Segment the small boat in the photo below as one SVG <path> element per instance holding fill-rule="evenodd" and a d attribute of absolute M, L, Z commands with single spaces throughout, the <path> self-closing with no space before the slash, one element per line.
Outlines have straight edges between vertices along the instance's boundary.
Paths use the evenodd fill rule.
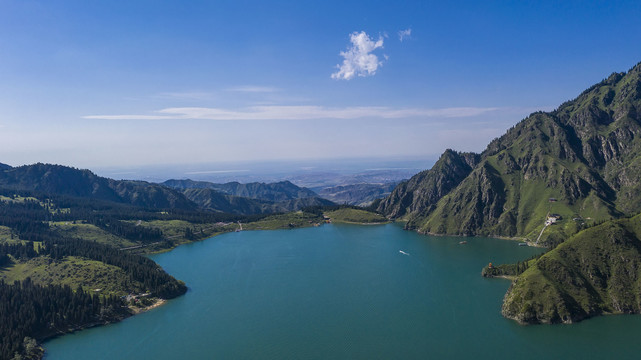
<path fill-rule="evenodd" d="M 409 256 L 410 254 L 401 250 L 399 250 L 399 254 L 400 252 L 401 254 Z"/>
<path fill-rule="evenodd" d="M 518 246 L 527 246 L 529 245 L 525 242 L 521 243 L 519 243 Z"/>
<path fill-rule="evenodd" d="M 467 244 L 467 241 L 463 240 L 465 241 L 460 241 L 459 244 Z"/>

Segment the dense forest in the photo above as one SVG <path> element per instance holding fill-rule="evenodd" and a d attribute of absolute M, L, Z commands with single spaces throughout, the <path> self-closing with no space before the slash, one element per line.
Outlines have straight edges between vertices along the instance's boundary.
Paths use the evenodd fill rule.
<path fill-rule="evenodd" d="M 92 242 L 76 239 L 57 239 L 44 241 L 44 247 L 40 249 L 39 255 L 48 255 L 53 259 L 60 259 L 66 256 L 77 256 L 98 261 L 121 268 L 133 279 L 143 283 L 152 296 L 168 299 L 181 295 L 187 291 L 184 283 L 178 281 L 169 275 L 153 261 L 145 257 L 124 252 L 109 246 Z"/>
<path fill-rule="evenodd" d="M 201 222 L 229 218 L 224 216 L 186 211 L 175 214 L 102 201 L 88 200 L 62 196 L 45 196 L 31 193 L 0 190 L 0 194 L 5 197 L 0 202 L 0 225 L 10 229 L 12 239 L 0 244 L 0 270 L 17 262 L 23 262 L 36 257 L 44 257 L 53 262 L 61 261 L 70 256 L 99 261 L 120 268 L 135 282 L 142 284 L 150 296 L 167 299 L 182 295 L 187 289 L 185 284 L 173 278 L 154 262 L 146 257 L 128 253 L 107 245 L 85 240 L 61 236 L 50 228 L 49 221 L 75 221 L 81 219 L 119 236 L 141 242 L 162 239 L 162 230 L 133 225 L 128 219 L 185 218 Z M 68 286 L 35 284 L 28 278 L 23 281 L 10 284 L 0 281 L 0 359 L 10 359 L 17 355 L 24 358 L 39 358 L 42 354 L 37 342 L 48 336 L 87 326 L 118 320 L 130 314 L 128 309 L 119 296 L 88 294 L 80 287 L 72 289 Z"/>
<path fill-rule="evenodd" d="M 66 332 L 70 329 L 79 328 L 89 325 L 114 321 L 127 315 L 120 298 L 113 296 L 107 297 L 87 294 L 80 288 L 74 291 L 68 286 L 59 286 L 55 285 L 43 286 L 33 284 L 28 277 L 25 281 L 6 284 L 0 281 L 0 342 L 0 359 L 20 358 L 22 353 L 27 358 L 40 357 L 42 353 L 34 338 L 43 338 L 60 333 Z"/>

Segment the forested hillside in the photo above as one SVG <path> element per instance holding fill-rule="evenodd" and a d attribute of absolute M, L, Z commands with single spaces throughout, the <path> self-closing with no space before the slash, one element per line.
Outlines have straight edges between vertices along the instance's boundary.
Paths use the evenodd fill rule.
<path fill-rule="evenodd" d="M 34 191 L 45 194 L 62 195 L 117 202 L 141 207 L 175 209 L 195 209 L 196 205 L 190 201 L 180 192 L 156 184 L 139 181 L 114 180 L 98 176 L 88 170 L 81 170 L 64 166 L 39 163 L 6 169 L 0 169 L 0 188 L 17 190 Z"/>
<path fill-rule="evenodd" d="M 227 195 L 277 202 L 312 197 L 317 197 L 318 195 L 309 189 L 299 187 L 288 181 L 284 181 L 272 183 L 262 183 L 256 182 L 243 184 L 238 182 L 231 182 L 220 184 L 202 181 L 184 180 L 167 180 L 161 184 L 169 187 L 182 190 L 189 189 L 208 189 L 215 190 L 220 193 Z"/>
<path fill-rule="evenodd" d="M 278 213 L 297 211 L 307 207 L 316 206 L 330 206 L 335 204 L 331 201 L 321 198 L 311 190 L 299 187 L 288 181 L 273 183 L 251 183 L 243 184 L 236 182 L 221 184 L 201 181 L 185 180 L 167 180 L 162 185 L 182 191 L 185 196 L 196 204 L 202 209 L 235 214 L 248 215 Z"/>

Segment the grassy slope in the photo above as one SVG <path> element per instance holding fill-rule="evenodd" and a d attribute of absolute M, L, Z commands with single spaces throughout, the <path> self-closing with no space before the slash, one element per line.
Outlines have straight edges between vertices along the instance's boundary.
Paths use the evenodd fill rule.
<path fill-rule="evenodd" d="M 52 284 L 69 285 L 74 289 L 80 284 L 85 291 L 93 292 L 97 289 L 101 289 L 98 293 L 102 295 L 115 294 L 120 296 L 133 292 L 139 293 L 145 291 L 143 285 L 133 280 L 120 268 L 100 262 L 76 257 L 66 257 L 61 261 L 54 261 L 48 257 L 42 256 L 23 262 L 16 262 L 0 271 L 0 278 L 9 283 L 29 277 L 37 284 L 44 285 Z"/>
<path fill-rule="evenodd" d="M 471 174 L 433 208 L 426 207 L 422 213 L 415 214 L 409 218 L 408 227 L 424 232 L 448 234 L 469 234 L 515 236 L 533 238 L 542 228 L 548 208 L 547 198 L 558 198 L 554 211 L 567 219 L 578 218 L 588 219 L 587 224 L 641 211 L 641 186 L 638 180 L 641 176 L 641 122 L 638 115 L 641 87 L 641 63 L 625 74 L 615 74 L 585 91 L 574 100 L 564 103 L 555 111 L 548 113 L 534 113 L 490 143 L 482 155 L 482 161 Z M 552 246 L 576 232 L 580 227 L 569 221 L 544 233 L 543 240 Z"/>
<path fill-rule="evenodd" d="M 505 316 L 524 323 L 539 323 L 576 322 L 588 317 L 605 313 L 641 313 L 641 214 L 632 218 L 611 221 L 582 231 L 537 260 L 515 281 L 504 299 L 503 312 Z"/>
<path fill-rule="evenodd" d="M 243 224 L 243 230 L 267 230 L 282 229 L 304 227 L 319 223 L 322 221 L 322 217 L 314 214 L 298 211 L 289 213 L 270 216 L 256 222 Z"/>
<path fill-rule="evenodd" d="M 75 223 L 71 222 L 57 222 L 49 224 L 54 230 L 64 236 L 72 237 L 90 241 L 94 241 L 120 248 L 137 245 L 134 242 L 114 235 L 91 224 L 86 224 L 78 222 Z"/>
<path fill-rule="evenodd" d="M 382 223 L 390 221 L 383 216 L 379 214 L 365 210 L 349 208 L 343 208 L 333 211 L 326 212 L 325 216 L 329 217 L 333 222 L 356 223 L 365 224 L 378 223 Z"/>
<path fill-rule="evenodd" d="M 160 229 L 163 233 L 163 237 L 171 242 L 171 248 L 176 246 L 194 241 L 202 240 L 227 232 L 233 231 L 239 227 L 236 223 L 218 223 L 196 224 L 181 220 L 156 220 L 152 221 L 142 221 L 139 226 L 145 226 Z M 166 251 L 170 249 L 155 247 L 149 247 L 146 252 Z M 187 239 L 185 231 L 187 228 L 191 229 L 195 238 Z"/>
<path fill-rule="evenodd" d="M 6 242 L 10 242 L 11 243 L 17 241 L 17 240 L 14 236 L 14 239 L 11 238 L 11 229 L 5 226 L 0 226 L 0 243 Z"/>
<path fill-rule="evenodd" d="M 479 234 L 526 237 L 530 240 L 535 240 L 542 229 L 548 212 L 562 215 L 564 220 L 554 227 L 547 229 L 541 241 L 555 243 L 579 230 L 581 222 L 577 223 L 571 219 L 579 218 L 597 221 L 608 219 L 612 216 L 611 206 L 597 196 L 593 192 L 575 202 L 567 197 L 562 184 L 573 175 L 580 174 L 589 171 L 585 165 L 562 161 L 548 155 L 541 154 L 532 166 L 544 170 L 542 177 L 524 177 L 522 173 L 511 168 L 505 160 L 520 149 L 511 149 L 489 157 L 484 161 L 485 167 L 478 168 L 451 193 L 445 196 L 438 204 L 437 208 L 426 218 L 413 220 L 420 225 L 419 230 L 425 232 L 461 234 L 461 225 L 474 221 L 474 216 L 480 212 L 477 208 L 486 194 L 494 192 L 501 196 L 499 205 L 500 216 L 494 220 L 489 217 L 482 218 Z M 550 203 L 549 198 L 556 198 L 558 202 Z M 486 185 L 479 191 L 479 183 Z"/>
<path fill-rule="evenodd" d="M 9 197 L 1 195 L 0 196 L 0 201 L 18 202 L 33 201 L 39 201 L 39 200 L 33 197 L 23 197 L 21 196 Z"/>

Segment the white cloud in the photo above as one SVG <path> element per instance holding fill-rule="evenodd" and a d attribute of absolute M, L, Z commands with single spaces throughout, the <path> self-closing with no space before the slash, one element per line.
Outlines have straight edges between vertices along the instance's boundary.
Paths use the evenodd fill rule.
<path fill-rule="evenodd" d="M 332 74 L 331 78 L 336 79 L 349 80 L 357 76 L 371 76 L 375 74 L 379 66 L 382 66 L 382 62 L 372 52 L 377 49 L 383 47 L 383 39 L 381 36 L 376 42 L 363 31 L 350 33 L 350 41 L 352 45 L 348 47 L 347 51 L 339 52 L 344 59 L 342 65 L 337 65 L 338 71 Z"/>
<path fill-rule="evenodd" d="M 409 108 L 373 107 L 369 106 L 355 107 L 330 108 L 321 106 L 289 106 L 256 106 L 235 110 L 219 108 L 197 107 L 184 107 L 168 108 L 156 111 L 157 115 L 94 115 L 84 116 L 85 119 L 114 120 L 161 120 L 184 119 L 227 120 L 298 120 L 331 119 L 383 118 L 388 119 L 425 117 L 423 118 L 456 118 L 477 116 L 489 112 L 500 110 L 502 108 L 490 107 L 485 108 L 473 107 L 460 107 L 435 109 Z"/>
<path fill-rule="evenodd" d="M 408 29 L 402 30 L 398 32 L 399 40 L 402 42 L 406 39 L 411 37 L 412 28 L 409 28 Z"/>

